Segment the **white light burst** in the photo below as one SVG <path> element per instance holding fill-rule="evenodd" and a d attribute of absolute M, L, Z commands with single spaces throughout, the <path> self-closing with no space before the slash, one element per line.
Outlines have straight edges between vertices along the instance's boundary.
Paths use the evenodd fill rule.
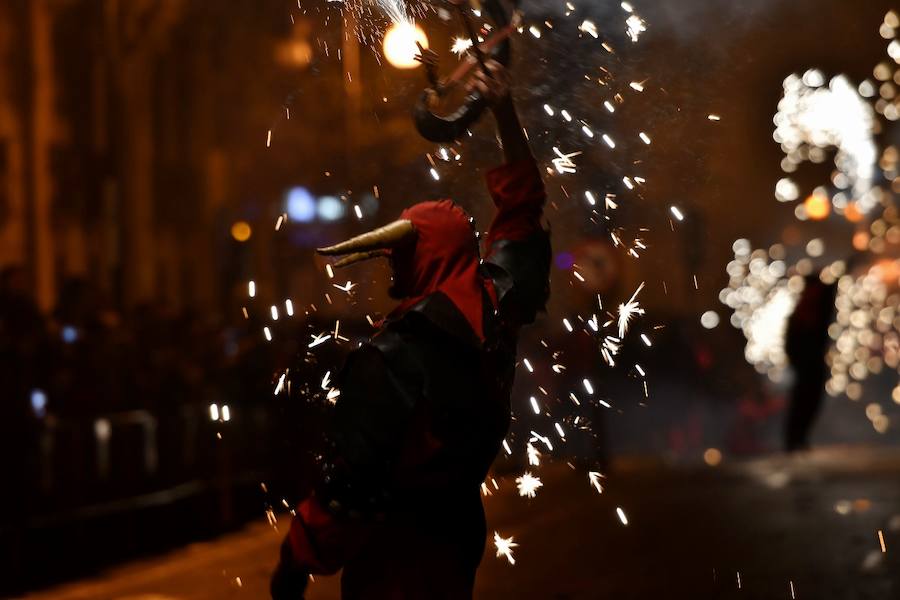
<path fill-rule="evenodd" d="M 778 111 L 774 119 L 776 127 L 773 137 L 780 144 L 786 156 L 782 164 L 785 171 L 792 172 L 804 161 L 824 162 L 826 149 L 836 148 L 835 165 L 846 177 L 850 191 L 860 211 L 866 213 L 878 203 L 879 195 L 874 188 L 878 151 L 874 136 L 876 126 L 875 113 L 872 107 L 859 93 L 857 88 L 843 75 L 835 76 L 826 87 L 823 74 L 816 70 L 809 70 L 802 77 L 792 73 L 783 83 L 784 94 L 778 105 Z M 791 180 L 781 184 L 779 199 L 794 196 Z"/>
<path fill-rule="evenodd" d="M 529 472 L 526 472 L 521 476 L 515 479 L 519 495 L 522 497 L 535 498 L 538 489 L 544 485 L 539 478 L 535 477 Z"/>
<path fill-rule="evenodd" d="M 514 537 L 504 538 L 500 536 L 498 532 L 495 531 L 494 536 L 494 542 L 496 550 L 496 557 L 506 557 L 511 565 L 515 565 L 515 559 L 512 552 L 513 548 L 518 547 L 518 544 L 514 542 Z"/>
<path fill-rule="evenodd" d="M 618 308 L 618 336 L 619 340 L 623 339 L 628 330 L 631 321 L 638 316 L 645 313 L 644 309 L 640 307 L 640 303 L 637 301 L 637 297 L 646 285 L 642 282 L 638 288 L 634 293 L 628 302 L 621 304 Z"/>
<path fill-rule="evenodd" d="M 734 243 L 735 259 L 728 264 L 726 270 L 730 277 L 729 287 L 720 292 L 720 300 L 734 311 L 730 321 L 733 326 L 742 330 L 746 339 L 745 358 L 758 372 L 767 374 L 774 381 L 779 381 L 787 364 L 785 349 L 785 336 L 788 318 L 793 311 L 803 288 L 803 278 L 798 276 L 787 279 L 785 262 L 778 260 L 771 261 L 766 250 L 751 251 L 749 241 L 741 239 Z"/>

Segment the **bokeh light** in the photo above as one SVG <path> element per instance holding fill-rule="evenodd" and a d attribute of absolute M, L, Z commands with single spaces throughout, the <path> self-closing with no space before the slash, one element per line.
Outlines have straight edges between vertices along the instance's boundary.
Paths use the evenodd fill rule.
<path fill-rule="evenodd" d="M 246 221 L 236 221 L 231 228 L 231 236 L 237 241 L 242 243 L 248 241 L 252 234 L 252 228 Z"/>
<path fill-rule="evenodd" d="M 863 219 L 863 215 L 854 202 L 850 202 L 845 209 L 844 215 L 847 220 L 852 223 L 860 223 Z"/>
<path fill-rule="evenodd" d="M 294 187 L 288 191 L 286 205 L 286 210 L 290 219 L 297 222 L 306 223 L 313 221 L 315 218 L 317 210 L 316 201 L 310 192 L 305 187 Z"/>
<path fill-rule="evenodd" d="M 703 457 L 706 464 L 712 467 L 720 465 L 722 461 L 722 455 L 721 451 L 716 448 L 708 448 L 704 453 Z"/>
<path fill-rule="evenodd" d="M 719 316 L 716 312 L 712 311 L 706 311 L 701 317 L 701 325 L 706 329 L 713 329 L 719 325 L 720 320 Z"/>
<path fill-rule="evenodd" d="M 795 276 L 789 277 L 786 263 L 782 260 L 771 260 L 769 252 L 761 249 L 753 250 L 749 240 L 739 239 L 732 245 L 736 257 L 725 267 L 729 278 L 729 286 L 720 292 L 720 301 L 733 310 L 730 320 L 731 325 L 742 330 L 747 341 L 744 358 L 759 371 L 774 381 L 780 381 L 788 362 L 785 351 L 785 334 L 788 316 L 792 313 L 803 287 L 802 277 Z"/>
<path fill-rule="evenodd" d="M 827 151 L 833 148 L 837 150 L 833 161 L 837 168 L 839 188 L 849 190 L 858 203 L 858 211 L 865 214 L 876 205 L 880 196 L 873 190 L 878 152 L 874 137 L 876 126 L 874 110 L 861 94 L 870 92 L 867 86 L 855 86 L 843 75 L 836 76 L 826 83 L 824 73 L 813 68 L 802 75 L 792 74 L 783 81 L 784 92 L 774 119 L 776 127 L 773 137 L 785 154 L 781 168 L 787 173 L 795 172 L 803 162 L 823 163 L 827 158 Z M 803 205 L 805 210 L 796 213 L 799 219 L 821 220 L 828 216 L 821 204 L 831 202 L 824 193 L 809 206 L 810 199 Z M 793 189 L 793 181 L 787 179 L 780 182 L 780 189 L 776 188 L 776 197 L 781 201 L 788 201 Z"/>
<path fill-rule="evenodd" d="M 38 418 L 42 418 L 46 416 L 47 402 L 47 395 L 42 389 L 35 389 L 31 391 L 30 400 L 33 413 Z"/>
<path fill-rule="evenodd" d="M 820 195 L 810 195 L 804 203 L 804 206 L 807 218 L 814 220 L 822 220 L 828 217 L 831 211 L 830 202 L 828 198 Z"/>
<path fill-rule="evenodd" d="M 345 216 L 347 211 L 345 206 L 338 198 L 331 196 L 325 196 L 318 199 L 317 210 L 318 217 L 322 220 L 330 222 L 339 220 Z"/>

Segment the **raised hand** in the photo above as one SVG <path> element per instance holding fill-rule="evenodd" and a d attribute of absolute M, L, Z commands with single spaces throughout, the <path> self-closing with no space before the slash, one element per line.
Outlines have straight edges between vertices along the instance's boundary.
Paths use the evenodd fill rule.
<path fill-rule="evenodd" d="M 421 43 L 417 41 L 416 44 L 420 53 L 415 56 L 415 60 L 425 66 L 427 77 L 432 89 L 439 93 L 443 85 L 438 76 L 439 56 L 435 51 L 423 47 Z"/>
<path fill-rule="evenodd" d="M 479 92 L 491 107 L 496 108 L 510 98 L 511 78 L 507 69 L 496 60 L 489 60 L 485 63 L 489 73 L 487 73 L 482 69 L 477 69 L 474 75 L 466 85 L 466 92 Z"/>
<path fill-rule="evenodd" d="M 433 50 L 424 48 L 420 42 L 416 41 L 419 53 L 415 58 L 416 61 L 421 63 L 427 67 L 425 68 L 431 68 L 436 69 L 439 64 L 439 55 Z"/>
<path fill-rule="evenodd" d="M 494 114 L 498 127 L 498 131 L 507 161 L 513 162 L 532 158 L 530 147 L 522 129 L 511 94 L 511 77 L 506 67 L 494 60 L 487 60 L 486 65 L 488 73 L 479 68 L 467 85 L 467 91 L 478 91 L 485 99 Z"/>

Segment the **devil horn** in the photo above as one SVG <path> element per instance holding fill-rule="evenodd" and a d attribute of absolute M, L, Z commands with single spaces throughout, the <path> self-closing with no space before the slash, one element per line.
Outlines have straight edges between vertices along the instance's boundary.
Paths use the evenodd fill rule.
<path fill-rule="evenodd" d="M 416 233 L 412 222 L 408 220 L 398 220 L 387 225 L 333 246 L 317 249 L 317 253 L 328 256 L 344 255 L 356 253 L 363 253 L 397 247 L 412 240 Z"/>
<path fill-rule="evenodd" d="M 334 268 L 341 268 L 345 267 L 374 258 L 386 257 L 389 253 L 385 250 L 381 249 L 372 251 L 356 253 L 345 256 L 333 264 Z"/>

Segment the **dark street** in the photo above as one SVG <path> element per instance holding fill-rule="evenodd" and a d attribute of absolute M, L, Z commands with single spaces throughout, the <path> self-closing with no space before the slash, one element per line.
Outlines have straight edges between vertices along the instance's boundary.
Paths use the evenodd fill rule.
<path fill-rule="evenodd" d="M 490 542 L 478 577 L 476 598 L 604 599 L 655 598 L 689 599 L 708 598 L 776 599 L 793 597 L 842 600 L 898 598 L 900 586 L 900 454 L 833 447 L 793 458 L 775 457 L 710 468 L 677 468 L 641 461 L 618 466 L 600 497 L 585 479 L 561 465 L 543 467 L 544 484 L 533 501 L 518 497 L 511 479 L 500 480 L 501 491 L 487 499 L 489 529 L 514 538 L 515 567 L 495 555 Z M 263 522 L 257 522 L 239 533 L 116 569 L 97 577 L 25 597 L 36 600 L 193 600 L 264 597 L 280 538 Z M 336 578 L 320 580 L 310 589 L 309 600 L 336 600 L 339 596 Z M 622 507 L 630 524 L 623 527 L 615 508 Z M 882 531 L 887 552 L 882 553 L 878 532 Z"/>

